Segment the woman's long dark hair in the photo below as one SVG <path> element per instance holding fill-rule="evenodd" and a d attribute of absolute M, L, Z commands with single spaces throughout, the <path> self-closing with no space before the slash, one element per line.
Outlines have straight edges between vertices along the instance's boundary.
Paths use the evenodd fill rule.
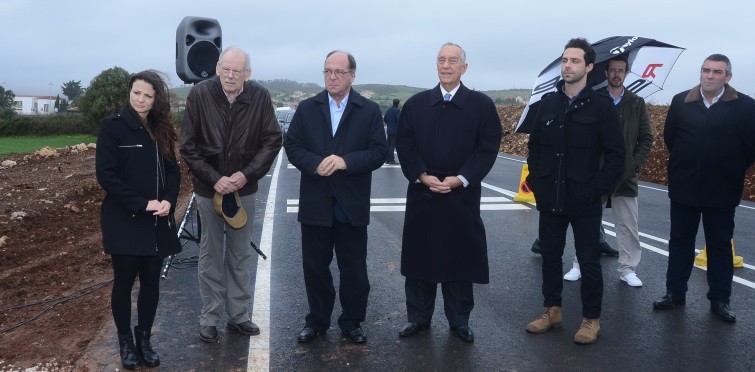
<path fill-rule="evenodd" d="M 173 126 L 170 113 L 170 107 L 169 90 L 165 82 L 160 73 L 154 70 L 146 70 L 132 75 L 129 84 L 129 95 L 135 80 L 141 80 L 151 85 L 155 92 L 155 98 L 152 109 L 149 112 L 147 118 L 149 124 L 144 126 L 151 137 L 157 144 L 161 154 L 168 160 L 172 161 L 175 156 L 175 148 L 178 138 L 177 132 Z"/>

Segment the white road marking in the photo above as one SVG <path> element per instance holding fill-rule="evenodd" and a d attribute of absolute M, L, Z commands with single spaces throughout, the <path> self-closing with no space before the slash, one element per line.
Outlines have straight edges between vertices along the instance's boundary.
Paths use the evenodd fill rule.
<path fill-rule="evenodd" d="M 247 371 L 269 371 L 270 367 L 270 287 L 272 258 L 276 256 L 272 252 L 272 245 L 278 178 L 283 156 L 283 149 L 277 155 L 277 162 L 272 177 L 268 194 L 259 247 L 263 252 L 267 252 L 267 260 L 258 257 L 258 262 L 255 283 L 253 305 L 253 320 L 260 328 L 260 335 L 250 337 Z"/>

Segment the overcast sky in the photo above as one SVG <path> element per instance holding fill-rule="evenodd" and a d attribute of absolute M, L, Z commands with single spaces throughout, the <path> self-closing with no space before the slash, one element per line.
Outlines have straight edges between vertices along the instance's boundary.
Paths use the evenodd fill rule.
<path fill-rule="evenodd" d="M 495 1 L 401 0 L 327 2 L 282 0 L 256 1 L 183 1 L 160 0 L 100 1 L 0 0 L 0 23 L 5 33 L 0 51 L 0 84 L 20 95 L 56 95 L 65 81 L 79 80 L 85 88 L 98 73 L 116 65 L 132 72 L 153 68 L 169 74 L 171 87 L 182 85 L 175 71 L 176 28 L 185 16 L 216 18 L 222 27 L 223 47 L 235 45 L 250 53 L 254 80 L 286 79 L 323 84 L 321 72 L 325 55 L 333 49 L 348 50 L 357 60 L 357 84 L 374 83 L 406 85 L 427 88 L 433 87 L 438 81 L 434 61 L 439 48 L 446 40 L 458 43 L 466 50 L 469 67 L 462 80 L 468 87 L 480 90 L 519 88 L 531 89 L 537 76 L 546 65 L 559 56 L 569 38 L 580 35 L 593 42 L 614 35 L 643 36 L 686 48 L 671 73 L 663 90 L 649 97 L 648 102 L 668 103 L 673 95 L 699 83 L 699 69 L 705 57 L 713 53 L 724 53 L 732 59 L 733 77 L 730 83 L 738 90 L 749 95 L 755 94 L 754 2 L 750 0 L 692 1 L 679 2 L 586 0 L 567 2 L 548 0 Z"/>

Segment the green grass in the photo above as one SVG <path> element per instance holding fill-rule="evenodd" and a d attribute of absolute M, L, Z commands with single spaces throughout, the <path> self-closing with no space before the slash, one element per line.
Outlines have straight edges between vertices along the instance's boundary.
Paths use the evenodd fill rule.
<path fill-rule="evenodd" d="M 0 137 L 0 155 L 15 153 L 30 153 L 47 146 L 53 148 L 59 148 L 71 145 L 82 143 L 86 144 L 96 142 L 96 136 L 83 134 L 81 135 L 69 135 L 47 136 L 32 136 Z"/>

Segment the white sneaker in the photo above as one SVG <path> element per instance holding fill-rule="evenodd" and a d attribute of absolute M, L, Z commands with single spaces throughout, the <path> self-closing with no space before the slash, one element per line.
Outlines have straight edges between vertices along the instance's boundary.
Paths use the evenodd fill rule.
<path fill-rule="evenodd" d="M 579 267 L 573 267 L 571 270 L 564 275 L 563 279 L 567 281 L 575 281 L 580 279 L 581 277 L 581 271 Z"/>
<path fill-rule="evenodd" d="M 628 273 L 630 274 L 620 276 L 620 279 L 625 282 L 630 286 L 635 287 L 640 287 L 644 284 L 642 282 L 637 276 L 634 272 Z"/>

